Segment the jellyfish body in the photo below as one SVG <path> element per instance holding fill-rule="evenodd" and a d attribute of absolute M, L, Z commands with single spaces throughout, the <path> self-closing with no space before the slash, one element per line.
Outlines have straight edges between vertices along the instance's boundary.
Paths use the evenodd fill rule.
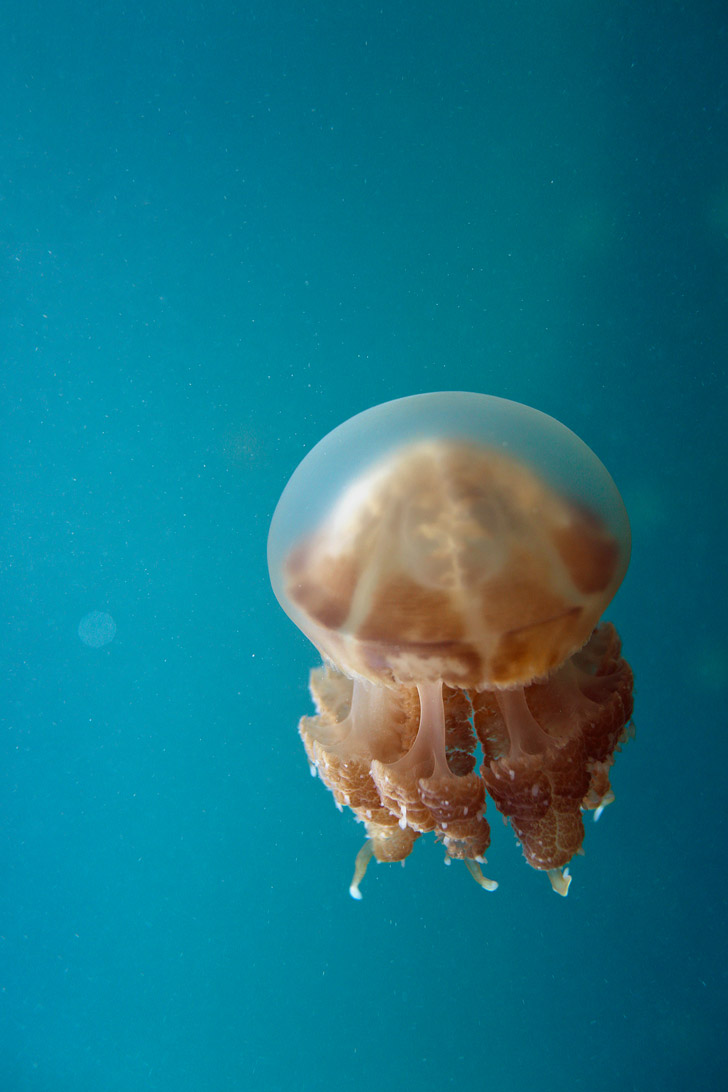
<path fill-rule="evenodd" d="M 548 872 L 555 889 L 566 894 L 569 874 L 561 871 L 583 842 L 582 808 L 600 808 L 611 799 L 608 771 L 632 713 L 632 677 L 613 626 L 595 627 L 627 570 L 630 545 L 629 521 L 615 484 L 593 452 L 566 427 L 536 410 L 498 398 L 461 391 L 409 397 L 368 410 L 332 431 L 306 456 L 286 487 L 272 520 L 268 551 L 271 582 L 282 607 L 320 651 L 325 665 L 312 673 L 311 690 L 318 714 L 302 718 L 299 728 L 310 762 L 342 806 L 348 806 L 367 828 L 368 843 L 356 866 L 359 879 L 368 859 L 402 860 L 420 834 L 433 831 L 450 856 L 464 859 L 479 882 L 492 887 L 479 870 L 491 837 L 485 815 L 486 791 L 514 829 L 530 864 Z"/>

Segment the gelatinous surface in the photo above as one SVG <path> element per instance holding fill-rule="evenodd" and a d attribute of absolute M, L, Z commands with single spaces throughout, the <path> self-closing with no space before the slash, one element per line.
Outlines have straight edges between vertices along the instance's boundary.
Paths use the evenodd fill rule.
<path fill-rule="evenodd" d="M 301 719 L 300 732 L 314 771 L 366 827 L 369 843 L 358 857 L 352 891 L 355 897 L 369 858 L 402 860 L 421 833 L 433 832 L 451 857 L 464 859 L 482 886 L 495 887 L 479 870 L 491 837 L 485 815 L 486 791 L 513 827 L 531 866 L 546 871 L 559 894 L 568 891 L 568 872 L 561 872 L 583 840 L 582 809 L 599 808 L 612 799 L 608 772 L 632 712 L 632 676 L 613 626 L 595 627 L 623 578 L 629 559 L 629 523 L 616 487 L 597 457 L 567 428 L 538 411 L 497 398 L 456 392 L 417 396 L 374 408 L 342 425 L 318 444 L 292 476 L 274 516 L 269 539 L 270 576 L 281 605 L 320 651 L 325 665 L 312 673 L 311 689 L 318 715 Z"/>
<path fill-rule="evenodd" d="M 385 684 L 442 680 L 450 685 L 470 688 L 521 685 L 546 674 L 584 644 L 621 579 L 622 565 L 618 541 L 595 515 L 558 494 L 533 471 L 507 454 L 441 439 L 401 449 L 350 485 L 321 528 L 291 551 L 286 564 L 286 596 L 305 618 L 304 628 L 319 649 L 347 673 Z"/>

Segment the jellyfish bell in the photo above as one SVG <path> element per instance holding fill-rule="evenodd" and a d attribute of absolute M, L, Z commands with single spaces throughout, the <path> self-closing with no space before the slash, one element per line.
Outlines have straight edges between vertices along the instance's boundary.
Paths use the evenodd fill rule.
<path fill-rule="evenodd" d="M 462 857 L 480 883 L 492 887 L 479 870 L 490 839 L 484 813 L 486 790 L 515 829 L 530 864 L 548 872 L 556 890 L 568 891 L 568 874 L 562 871 L 583 840 L 582 807 L 601 807 L 610 797 L 608 770 L 631 715 L 631 675 L 612 627 L 594 628 L 623 579 L 629 561 L 630 527 L 619 493 L 602 463 L 572 431 L 541 412 L 500 398 L 462 392 L 445 392 L 405 398 L 370 409 L 333 430 L 307 455 L 285 488 L 272 521 L 267 552 L 273 589 L 283 608 L 319 650 L 325 665 L 312 673 L 311 690 L 318 714 L 301 719 L 299 730 L 311 762 L 340 804 L 350 807 L 367 828 L 368 842 L 358 861 L 353 894 L 369 858 L 403 860 L 420 834 L 433 830 L 450 857 Z M 484 759 L 476 773 L 478 746 Z"/>
<path fill-rule="evenodd" d="M 629 558 L 629 524 L 619 493 L 602 463 L 572 431 L 541 412 L 497 397 L 448 391 L 405 398 L 365 411 L 332 431 L 303 460 L 286 487 L 274 515 L 269 538 L 269 566 L 274 590 L 283 608 L 323 654 L 349 672 L 382 683 L 416 683 L 429 676 L 467 687 L 522 685 L 547 672 L 582 646 L 622 580 Z"/>

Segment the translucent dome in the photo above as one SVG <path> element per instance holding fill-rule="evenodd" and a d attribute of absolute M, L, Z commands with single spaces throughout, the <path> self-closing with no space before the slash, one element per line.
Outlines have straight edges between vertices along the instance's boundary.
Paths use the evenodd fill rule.
<path fill-rule="evenodd" d="M 380 405 L 353 417 L 323 438 L 302 461 L 283 492 L 271 525 L 267 555 L 273 589 L 283 608 L 326 658 L 349 676 L 391 686 L 437 681 L 465 689 L 511 688 L 548 675 L 584 645 L 624 576 L 629 560 L 630 534 L 626 510 L 609 473 L 589 447 L 564 425 L 535 409 L 493 396 L 463 392 L 443 392 L 413 396 Z"/>

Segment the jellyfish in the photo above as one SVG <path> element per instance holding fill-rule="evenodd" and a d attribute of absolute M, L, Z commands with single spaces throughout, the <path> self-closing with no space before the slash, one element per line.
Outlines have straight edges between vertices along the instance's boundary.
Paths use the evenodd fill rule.
<path fill-rule="evenodd" d="M 530 866 L 546 872 L 556 893 L 568 893 L 571 858 L 582 850 L 585 811 L 598 815 L 613 798 L 609 777 L 615 754 L 630 735 L 633 679 L 614 626 L 599 620 L 625 575 L 631 550 L 627 513 L 612 478 L 592 450 L 564 425 L 534 408 L 496 397 L 465 392 L 438 392 L 403 398 L 368 409 L 333 430 L 308 453 L 286 486 L 274 513 L 267 544 L 272 589 L 284 610 L 318 650 L 322 663 L 311 671 L 310 690 L 316 712 L 302 717 L 298 728 L 311 768 L 331 791 L 339 809 L 349 808 L 367 831 L 349 891 L 356 899 L 369 861 L 404 861 L 421 834 L 433 833 L 449 860 L 461 859 L 482 888 L 498 887 L 482 871 L 491 837 L 485 809 L 488 797 L 512 828 Z"/>

